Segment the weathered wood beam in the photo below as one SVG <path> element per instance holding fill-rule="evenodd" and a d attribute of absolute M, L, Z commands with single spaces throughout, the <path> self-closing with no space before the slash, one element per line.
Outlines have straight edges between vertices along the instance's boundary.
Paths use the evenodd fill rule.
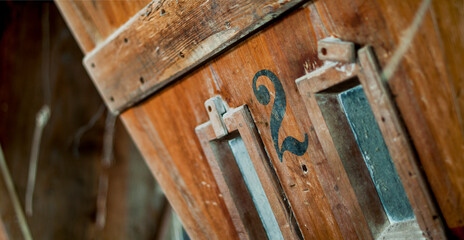
<path fill-rule="evenodd" d="M 270 0 L 248 1 L 243 0 L 225 1 L 221 0 L 195 1 L 177 1 L 154 1 L 143 9 L 113 34 L 103 43 L 85 56 L 84 64 L 108 107 L 114 112 L 120 112 L 184 74 L 195 67 L 200 65 L 266 23 L 305 0 Z"/>

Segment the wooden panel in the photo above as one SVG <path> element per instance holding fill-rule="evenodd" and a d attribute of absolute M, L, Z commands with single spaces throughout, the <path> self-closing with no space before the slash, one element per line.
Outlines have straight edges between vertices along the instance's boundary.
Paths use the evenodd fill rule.
<path fill-rule="evenodd" d="M 194 130 L 196 126 L 208 119 L 207 114 L 204 108 L 204 101 L 211 97 L 204 95 L 208 93 L 186 91 L 182 89 L 191 89 L 199 87 L 206 87 L 201 80 L 209 77 L 202 74 L 192 77 L 193 81 L 187 82 L 176 91 L 162 92 L 163 98 L 154 99 L 151 106 L 147 108 L 138 108 L 125 113 L 123 120 L 148 164 L 174 209 L 181 219 L 190 237 L 194 239 L 234 239 L 238 237 L 217 186 L 206 159 L 203 154 Z M 166 101 L 172 102 L 171 108 L 162 108 Z"/>
<path fill-rule="evenodd" d="M 444 57 L 445 66 L 449 83 L 450 92 L 446 99 L 451 102 L 449 98 L 452 97 L 460 128 L 454 131 L 461 131 L 461 136 L 464 136 L 464 71 L 461 70 L 464 65 L 464 31 L 462 27 L 458 27 L 464 25 L 464 1 L 451 1 L 450 4 L 443 4 L 439 1 L 433 1 L 432 4 L 434 16 L 435 30 L 438 35 L 440 47 Z M 450 161 L 446 161 L 446 171 L 449 171 L 449 178 L 454 183 L 452 191 L 457 191 L 449 196 L 442 196 L 441 203 L 443 206 L 448 201 L 453 205 L 449 209 L 447 215 L 454 215 L 449 221 L 450 227 L 456 228 L 452 230 L 462 239 L 464 239 L 464 220 L 462 207 L 464 200 L 464 168 L 463 159 L 464 145 L 461 141 L 461 146 L 456 148 L 453 153 L 449 153 L 444 159 L 453 159 Z M 440 136 L 441 140 L 439 145 L 458 144 L 450 142 L 448 138 L 444 136 Z M 460 135 L 452 130 L 443 130 L 447 134 Z M 437 194 L 446 194 L 444 190 L 436 190 Z M 461 211 L 457 212 L 451 212 L 458 207 L 461 206 Z M 461 158 L 455 158 L 459 151 L 461 152 Z M 439 129 L 444 125 L 436 126 Z M 433 122 L 439 122 L 438 119 Z M 459 188 L 459 191 L 454 190 Z"/>
<path fill-rule="evenodd" d="M 332 209 L 325 196 L 315 176 L 315 170 L 318 162 L 323 162 L 324 156 L 309 120 L 305 118 L 305 110 L 294 84 L 293 80 L 321 64 L 315 56 L 317 39 L 333 36 L 362 45 L 373 45 L 382 69 L 388 64 L 397 48 L 412 39 L 403 38 L 403 33 L 412 23 L 422 1 L 354 0 L 325 0 L 312 2 L 305 8 L 260 33 L 216 60 L 162 91 L 142 104 L 123 114 L 124 121 L 139 145 L 157 178 L 164 181 L 163 187 L 183 220 L 192 236 L 205 236 L 205 229 L 210 229 L 211 220 L 203 220 L 196 227 L 193 212 L 206 211 L 200 195 L 212 193 L 198 186 L 179 187 L 175 184 L 181 173 L 183 178 L 190 180 L 193 173 L 185 172 L 184 165 L 190 166 L 199 158 L 202 171 L 207 172 L 198 142 L 192 140 L 192 128 L 208 119 L 200 107 L 203 101 L 218 93 L 232 106 L 247 104 L 250 108 L 266 147 L 288 194 L 291 205 L 302 210 L 296 214 L 304 235 L 309 237 L 340 238 L 340 229 L 355 229 L 349 224 L 357 224 L 348 221 L 346 226 L 336 226 Z M 464 226 L 463 182 L 464 168 L 462 152 L 464 148 L 462 76 L 461 65 L 463 41 L 461 27 L 463 6 L 458 1 L 432 1 L 423 18 L 419 15 L 418 30 L 401 59 L 399 66 L 388 83 L 400 112 L 406 124 L 433 192 L 449 227 L 456 228 Z M 309 141 L 308 153 L 300 158 L 285 152 L 282 164 L 269 131 L 271 107 L 258 104 L 252 90 L 252 79 L 255 73 L 265 68 L 277 74 L 287 94 L 287 111 L 279 134 L 291 135 L 302 142 L 307 132 Z M 127 80 L 143 86 L 135 86 L 145 91 L 147 78 L 141 75 L 149 70 L 151 75 L 154 67 L 150 67 Z M 188 209 L 185 200 L 189 198 L 177 192 L 196 197 L 194 209 Z M 191 55 L 172 51 L 171 56 L 186 61 Z M 169 147 L 169 151 L 156 146 L 150 146 L 153 142 Z M 163 18 L 160 8 L 158 14 L 150 13 L 155 18 Z M 125 47 L 124 36 L 119 41 L 121 49 Z M 302 187 L 307 182 L 311 183 L 311 189 Z M 173 135 L 182 132 L 181 136 L 168 136 L 165 131 Z M 157 47 L 147 48 L 142 50 L 154 51 Z M 172 16 L 164 8 L 165 17 Z M 232 227 L 227 220 L 223 227 Z M 165 155 L 171 162 L 162 160 Z M 128 38 L 127 45 L 134 43 Z M 113 58 L 104 58 L 104 63 Z M 300 173 L 304 165 L 306 172 Z M 212 231 L 220 232 L 223 228 Z M 139 21 L 145 17 L 138 16 Z"/>
<path fill-rule="evenodd" d="M 83 52 L 86 53 L 90 51 L 100 44 L 115 31 L 149 3 L 152 1 L 148 0 L 113 1 L 81 1 L 55 0 L 56 3 Z"/>
<path fill-rule="evenodd" d="M 232 1 L 210 0 L 203 2 L 192 1 L 180 2 L 172 0 L 158 2 L 140 12 L 99 47 L 87 54 L 84 60 L 84 64 L 110 110 L 115 112 L 119 112 L 130 106 L 171 81 L 197 66 L 251 32 L 302 1 L 303 0 L 288 0 L 282 1 L 272 0 L 250 1 L 240 0 Z"/>
<path fill-rule="evenodd" d="M 304 237 L 311 239 L 342 239 L 340 228 L 351 230 L 358 221 L 336 221 L 329 203 L 317 179 L 312 162 L 324 162 L 324 154 L 321 150 L 311 124 L 306 116 L 306 111 L 293 81 L 304 73 L 304 64 L 316 58 L 315 35 L 309 24 L 300 24 L 308 21 L 304 10 L 300 10 L 252 38 L 216 60 L 183 79 L 161 91 L 147 101 L 130 109 L 122 114 L 126 125 L 174 207 L 192 238 L 205 238 L 203 231 L 209 230 L 212 238 L 221 232 L 232 232 L 234 228 L 229 216 L 220 209 L 204 202 L 216 201 L 218 206 L 223 204 L 215 199 L 219 193 L 199 143 L 195 137 L 194 127 L 209 120 L 203 102 L 219 93 L 230 107 L 236 107 L 245 104 L 249 107 L 268 154 L 285 191 L 290 204 L 295 211 L 295 216 Z M 281 140 L 290 135 L 301 141 L 308 132 L 311 143 L 302 157 L 287 152 L 283 153 L 283 162 L 280 162 L 271 134 L 269 117 L 272 111 L 272 106 L 263 106 L 257 101 L 252 89 L 253 75 L 263 69 L 268 69 L 277 74 L 286 93 L 287 109 L 280 130 Z M 257 82 L 272 89 L 270 81 L 264 77 Z M 213 214 L 222 216 L 222 220 L 213 223 L 209 220 Z M 193 216 L 198 213 L 203 213 L 203 219 L 199 222 Z M 184 199 L 188 196 L 192 201 L 188 208 Z M 344 211 L 344 206 L 340 205 L 338 211 Z M 174 180 L 184 182 L 175 184 Z M 352 237 L 357 233 L 351 232 Z"/>
<path fill-rule="evenodd" d="M 439 36 L 440 47 L 443 52 L 445 60 L 445 67 L 447 71 L 447 75 L 450 82 L 450 86 L 453 91 L 452 96 L 456 105 L 457 110 L 460 115 L 458 117 L 460 124 L 460 130 L 464 132 L 464 96 L 463 92 L 464 86 L 464 72 L 461 68 L 464 64 L 464 58 L 461 56 L 464 51 L 464 29 L 459 27 L 455 28 L 450 26 L 464 26 L 464 1 L 455 1 L 450 1 L 450 4 L 441 4 L 440 1 L 432 1 L 433 12 L 435 16 L 434 22 L 435 30 Z M 464 185 L 461 181 L 460 186 Z"/>
<path fill-rule="evenodd" d="M 453 69 L 460 68 L 458 57 L 463 55 L 458 49 L 448 50 L 449 61 L 445 61 L 442 41 L 457 41 L 457 47 L 462 46 L 462 38 L 458 42 L 456 37 L 451 37 L 455 40 L 443 40 L 439 36 L 447 37 L 454 34 L 450 33 L 454 28 L 459 29 L 459 10 L 449 10 L 455 7 L 456 1 L 444 2 L 435 1 L 435 5 L 429 7 L 420 23 L 418 31 L 414 36 L 393 76 L 389 81 L 389 85 L 393 93 L 394 98 L 411 136 L 427 177 L 443 214 L 449 227 L 464 226 L 463 183 L 464 169 L 463 158 L 464 140 L 463 129 L 460 123 L 462 108 L 456 104 L 456 98 L 462 90 L 455 84 L 460 80 L 455 80 L 454 85 L 450 84 L 451 80 L 446 69 Z M 412 23 L 422 1 L 392 1 L 388 0 L 370 1 L 353 0 L 349 1 L 336 0 L 317 1 L 310 8 L 310 17 L 320 19 L 321 24 L 319 34 L 322 38 L 329 36 L 333 36 L 360 44 L 373 46 L 382 68 L 386 66 L 395 51 L 404 40 L 403 33 Z M 444 35 L 435 27 L 438 20 L 443 27 L 443 20 L 447 23 Z M 463 76 L 454 70 L 454 76 Z M 435 7 L 441 10 L 435 13 Z M 347 6 L 342 9 L 338 6 Z"/>

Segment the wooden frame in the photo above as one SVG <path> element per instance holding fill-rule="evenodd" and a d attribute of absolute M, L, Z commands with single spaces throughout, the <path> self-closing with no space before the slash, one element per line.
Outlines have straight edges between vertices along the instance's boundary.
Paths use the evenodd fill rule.
<path fill-rule="evenodd" d="M 241 239 L 263 239 L 264 233 L 262 228 L 256 225 L 247 225 L 247 221 L 259 221 L 254 214 L 257 214 L 243 180 L 236 166 L 232 155 L 227 153 L 227 150 L 223 148 L 215 152 L 212 146 L 212 142 L 219 140 L 214 132 L 211 121 L 208 121 L 195 129 L 211 168 L 232 219 Z M 232 137 L 237 133 L 243 140 L 257 173 L 280 229 L 282 234 L 285 239 L 296 239 L 301 238 L 301 234 L 289 205 L 286 201 L 286 197 L 268 158 L 250 113 L 246 106 L 241 106 L 235 109 L 231 109 L 224 114 L 223 119 L 229 133 L 223 138 Z M 252 214 L 251 219 L 245 219 L 244 215 L 245 211 L 248 215 Z"/>
<path fill-rule="evenodd" d="M 324 118 L 316 100 L 315 94 L 336 85 L 357 77 L 362 85 L 382 134 L 412 207 L 418 223 L 425 237 L 436 239 L 441 239 L 445 238 L 444 232 L 441 220 L 433 202 L 428 188 L 416 161 L 413 150 L 401 121 L 388 91 L 388 87 L 381 77 L 372 48 L 364 47 L 358 51 L 358 62 L 347 62 L 343 63 L 333 62 L 326 62 L 324 66 L 296 80 L 300 94 L 302 95 L 307 109 L 327 158 L 328 165 L 341 165 L 341 161 L 329 132 Z M 319 48 L 319 56 L 324 55 Z M 334 181 L 329 178 L 325 181 Z M 327 176 L 318 176 L 323 178 Z"/>

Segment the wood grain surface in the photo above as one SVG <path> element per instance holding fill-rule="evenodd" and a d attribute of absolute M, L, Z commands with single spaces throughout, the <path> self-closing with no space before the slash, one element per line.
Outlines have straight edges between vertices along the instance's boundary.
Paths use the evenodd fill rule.
<path fill-rule="evenodd" d="M 250 194 L 245 183 L 242 179 L 242 175 L 234 157 L 233 153 L 228 145 L 227 140 L 223 141 L 217 141 L 211 122 L 207 122 L 199 126 L 195 129 L 201 144 L 209 165 L 225 203 L 234 225 L 240 239 L 262 239 L 267 237 L 259 216 Z"/>
<path fill-rule="evenodd" d="M 389 85 L 397 105 L 409 131 L 422 165 L 448 226 L 452 228 L 464 225 L 464 206 L 462 202 L 464 198 L 463 184 L 464 176 L 463 152 L 464 146 L 463 126 L 461 120 L 463 106 L 456 104 L 456 98 L 463 90 L 456 85 L 457 80 L 453 80 L 450 76 L 447 69 L 454 69 L 463 53 L 457 50 L 464 44 L 462 38 L 458 40 L 450 36 L 463 33 L 452 31 L 453 27 L 459 28 L 463 16 L 459 14 L 462 4 L 457 1 L 452 1 L 445 3 L 433 0 L 422 21 L 418 31 L 404 56 L 395 74 L 389 81 Z M 363 45 L 373 45 L 382 68 L 386 65 L 402 41 L 403 32 L 410 26 L 422 1 L 380 1 L 374 2 L 326 0 L 316 2 L 310 9 L 322 19 L 321 36 L 334 36 Z M 437 21 L 445 21 L 450 25 L 437 30 Z M 441 41 L 454 41 L 456 44 L 444 45 Z M 454 50 L 445 50 L 449 48 Z"/>
<path fill-rule="evenodd" d="M 416 218 L 422 230 L 425 237 L 431 239 L 441 239 L 445 238 L 445 233 L 443 229 L 443 224 L 439 218 L 438 212 L 432 198 L 430 191 L 416 162 L 415 154 L 409 141 L 408 137 L 393 101 L 387 85 L 381 77 L 380 70 L 377 65 L 374 52 L 370 46 L 362 48 L 358 53 L 360 64 L 363 70 L 359 77 L 365 91 L 366 96 L 372 107 L 372 111 L 374 114 L 396 168 L 412 207 Z"/>
<path fill-rule="evenodd" d="M 353 78 L 359 73 L 359 67 L 355 64 L 347 64 L 346 71 L 338 71 L 336 63 L 326 63 L 322 67 L 296 80 L 296 84 L 308 111 L 311 117 L 311 122 L 317 135 L 318 145 L 321 149 L 323 158 L 315 158 L 311 159 L 315 167 L 315 171 L 332 207 L 332 211 L 338 217 L 337 221 L 343 226 L 343 236 L 349 239 L 369 239 L 373 238 L 369 226 L 376 230 L 372 232 L 377 235 L 383 226 L 381 215 L 378 211 L 374 212 L 376 201 L 379 201 L 375 189 L 363 189 L 365 192 L 360 196 L 355 195 L 355 187 L 351 185 L 355 183 L 343 164 L 335 147 L 331 134 L 328 129 L 320 108 L 319 108 L 316 100 L 315 93 L 319 92 L 332 87 L 340 82 L 340 80 Z M 360 205 L 364 202 L 362 198 L 366 198 L 372 201 L 367 205 Z M 364 212 L 364 208 L 369 208 L 372 214 L 377 216 L 369 216 L 369 213 Z M 362 178 L 362 174 L 361 170 L 357 170 L 356 178 Z M 346 223 L 357 223 L 351 225 Z M 370 196 L 373 192 L 375 196 Z"/>
<path fill-rule="evenodd" d="M 305 61 L 315 60 L 316 46 L 315 35 L 309 24 L 298 24 L 308 20 L 305 12 L 301 10 L 257 35 L 216 60 L 206 65 L 188 77 L 171 85 L 143 103 L 123 113 L 122 118 L 167 195 L 176 211 L 180 216 L 190 236 L 196 239 L 208 238 L 206 230 L 211 231 L 208 236 L 217 236 L 225 231 L 234 232 L 233 224 L 224 210 L 222 199 L 217 198 L 219 192 L 200 145 L 195 135 L 195 127 L 209 120 L 203 104 L 208 99 L 219 93 L 230 107 L 237 107 L 244 104 L 248 106 L 263 140 L 264 145 L 290 202 L 302 232 L 306 238 L 325 238 L 338 239 L 342 236 L 326 197 L 321 188 L 310 160 L 311 156 L 322 160 L 323 154 L 317 145 L 311 143 L 305 155 L 301 157 L 288 153 L 284 154 L 282 163 L 280 162 L 271 139 L 269 127 L 269 117 L 273 106 L 262 106 L 254 97 L 252 89 L 252 80 L 255 73 L 265 68 L 275 72 L 280 79 L 287 93 L 288 108 L 281 129 L 281 140 L 290 134 L 301 141 L 306 133 L 311 133 L 311 142 L 317 141 L 307 118 L 303 116 L 299 122 L 293 114 L 305 111 L 293 80 L 303 74 Z M 221 219 L 221 224 L 213 224 L 209 219 L 214 217 Z M 258 82 L 272 88 L 270 82 L 264 78 Z M 195 214 L 201 214 L 204 218 L 200 221 L 193 221 Z M 184 202 L 190 199 L 191 203 L 189 209 Z M 206 204 L 206 202 L 218 202 L 217 206 Z M 289 37 L 295 39 L 298 43 L 287 41 Z M 204 187 L 203 180 L 210 187 Z M 348 226 L 354 223 L 346 222 Z"/>
<path fill-rule="evenodd" d="M 247 104 L 256 122 L 262 138 L 291 204 L 304 237 L 339 238 L 342 231 L 354 230 L 353 221 L 337 221 L 326 195 L 323 191 L 314 171 L 314 163 L 325 159 L 310 123 L 305 114 L 305 110 L 293 80 L 311 71 L 321 63 L 316 59 L 316 40 L 329 36 L 334 27 L 338 27 L 336 35 L 344 40 L 373 45 L 381 65 L 385 65 L 395 48 L 393 33 L 389 32 L 380 8 L 372 3 L 367 2 L 362 5 L 355 0 L 348 3 L 365 10 L 356 12 L 349 8 L 337 8 L 333 6 L 347 4 L 334 1 L 325 1 L 311 4 L 271 26 L 185 78 L 163 90 L 142 104 L 135 107 L 122 115 L 141 149 L 151 147 L 137 140 L 147 129 L 135 130 L 131 125 L 137 122 L 136 118 L 146 118 L 142 115 L 133 115 L 147 110 L 159 113 L 147 118 L 157 122 L 154 128 L 161 132 L 170 131 L 169 138 L 161 139 L 165 146 L 170 142 L 177 145 L 182 145 L 182 139 L 187 137 L 185 131 L 194 131 L 185 129 L 181 136 L 174 136 L 176 131 L 168 130 L 170 125 L 179 127 L 180 124 L 172 121 L 195 122 L 194 126 L 208 119 L 200 111 L 202 102 L 215 94 L 220 94 L 230 106 Z M 441 88 L 419 83 L 411 85 L 416 78 L 406 77 L 397 73 L 390 81 L 390 85 L 395 95 L 395 100 L 407 125 L 429 181 L 439 202 L 448 226 L 459 226 L 460 197 L 458 188 L 445 183 L 461 179 L 461 174 L 450 175 L 447 171 L 438 172 L 433 165 L 446 160 L 430 147 L 434 145 L 438 148 L 438 142 L 430 135 L 424 135 L 433 130 L 426 122 L 425 114 L 434 114 L 422 110 L 416 105 L 410 105 L 420 99 L 429 98 L 432 104 L 435 100 L 434 96 L 422 95 L 410 89 L 419 86 L 434 91 L 441 96 L 448 96 L 449 103 L 445 106 L 453 112 L 455 106 L 451 101 L 450 96 L 442 93 L 451 90 L 443 89 L 442 81 L 434 80 Z M 277 74 L 287 94 L 287 107 L 286 116 L 282 125 L 282 135 L 291 135 L 302 141 L 304 133 L 309 133 L 310 143 L 306 156 L 300 157 L 285 153 L 283 163 L 278 162 L 269 131 L 270 106 L 264 107 L 258 103 L 252 94 L 251 80 L 254 74 L 261 69 L 269 69 Z M 179 108 L 196 114 L 187 114 L 179 121 Z M 419 4 L 409 10 L 407 17 L 410 22 Z M 455 195 L 443 194 L 440 185 L 445 185 Z M 417 66 L 414 61 L 415 71 L 430 71 L 429 68 Z M 400 73 L 406 74 L 404 69 L 411 62 L 401 63 Z M 444 121 L 457 121 L 456 112 Z M 415 61 L 430 61 L 434 58 L 422 59 L 417 56 Z M 453 159 L 458 162 L 462 156 L 455 154 Z M 452 204 L 442 201 L 450 198 L 454 199 Z M 306 174 L 301 170 L 304 164 L 308 170 Z M 151 162 L 152 157 L 145 154 L 146 159 Z M 200 159 L 205 158 L 200 155 L 192 158 Z M 431 21 L 431 16 L 427 15 L 426 21 Z M 436 154 L 436 158 L 431 158 L 430 153 Z M 166 120 L 160 122 L 160 114 Z M 397 7 L 393 2 L 387 6 Z M 459 137 L 455 137 L 456 143 L 460 142 Z M 172 190 L 173 185 L 164 187 Z M 404 86 L 402 90 L 398 91 L 399 86 Z M 262 80 L 264 84 L 268 84 L 267 80 Z M 424 141 L 431 144 L 424 145 Z M 442 146 L 446 149 L 451 146 Z M 353 236 L 358 233 L 352 232 Z"/>
<path fill-rule="evenodd" d="M 166 87 L 140 104 L 123 113 L 122 118 L 150 167 L 191 236 L 198 239 L 213 238 L 225 235 L 235 237 L 233 225 L 225 210 L 222 200 L 217 198 L 218 190 L 194 132 L 195 127 L 208 120 L 203 104 L 206 99 L 218 94 L 233 108 L 247 103 L 255 121 L 263 142 L 286 192 L 304 236 L 308 238 L 342 238 L 343 229 L 354 229 L 349 225 L 357 223 L 337 221 L 332 208 L 316 176 L 314 163 L 325 161 L 325 154 L 320 147 L 312 125 L 309 121 L 303 102 L 293 81 L 320 66 L 321 62 L 316 58 L 317 40 L 330 36 L 358 44 L 373 46 L 381 67 L 387 66 L 397 48 L 404 42 L 404 32 L 411 26 L 422 1 L 354 0 L 322 0 L 312 2 L 259 32 L 237 46 Z M 463 162 L 464 138 L 463 110 L 464 106 L 462 59 L 464 44 L 462 26 L 464 8 L 462 1 L 439 1 L 433 0 L 419 24 L 418 28 L 388 83 L 391 92 L 419 158 L 418 166 L 425 174 L 448 227 L 457 228 L 464 226 L 464 166 Z M 269 69 L 279 78 L 286 95 L 287 108 L 280 130 L 279 140 L 291 135 L 301 142 L 308 134 L 309 144 L 305 155 L 299 157 L 288 152 L 283 154 L 283 162 L 279 161 L 271 135 L 269 117 L 272 111 L 272 103 L 266 106 L 260 105 L 252 91 L 252 81 L 254 74 L 263 69 Z M 142 74 L 157 72 L 159 68 L 156 61 L 153 66 L 141 70 L 139 75 L 124 81 L 145 85 L 147 77 Z M 182 64 L 191 56 L 182 51 L 171 54 Z M 108 42 L 119 40 L 115 47 L 123 48 L 132 42 L 130 34 L 125 44 L 124 39 L 112 38 Z M 257 80 L 272 93 L 274 88 L 267 78 Z M 172 17 L 166 9 L 163 16 L 160 8 L 153 18 Z M 219 207 L 210 205 L 205 202 L 215 201 Z M 72 29 L 78 29 L 72 21 L 68 21 Z M 158 29 L 142 37 L 147 38 Z M 136 19 L 147 18 L 137 14 Z M 104 64 L 112 58 L 103 58 Z M 123 64 L 138 64 L 129 61 Z M 121 96 L 130 99 L 134 96 Z M 209 185 L 202 185 L 202 180 Z"/>
<path fill-rule="evenodd" d="M 72 32 L 80 47 L 83 52 L 86 53 L 90 51 L 100 44 L 144 7 L 151 2 L 148 0 L 113 1 L 81 1 L 55 0 L 55 2 Z"/>
<path fill-rule="evenodd" d="M 327 117 L 332 115 L 322 115 L 322 109 L 316 99 L 316 94 L 324 92 L 332 93 L 345 90 L 361 83 L 368 100 L 389 150 L 390 155 L 402 180 L 405 191 L 408 196 L 416 218 L 426 238 L 441 239 L 445 237 L 442 225 L 428 188 L 420 170 L 417 166 L 413 151 L 409 144 L 407 135 L 404 130 L 388 91 L 381 77 L 380 70 L 377 65 L 374 53 L 370 47 L 364 47 L 358 52 L 359 62 L 351 64 L 346 64 L 330 62 L 325 62 L 324 66 L 296 80 L 300 92 L 305 102 L 312 120 L 316 126 L 316 131 L 328 158 L 327 165 L 322 168 L 332 170 L 332 175 L 322 171 L 318 171 L 319 179 L 322 183 L 329 182 L 338 182 L 333 177 L 333 169 L 340 167 L 343 160 L 342 154 L 335 149 L 336 136 L 342 134 L 343 130 L 329 133 Z M 376 233 L 384 227 L 375 221 L 381 214 L 373 212 L 377 208 L 372 205 L 370 212 L 366 212 L 370 204 L 375 204 L 375 200 L 361 206 L 366 219 L 374 222 L 368 221 L 370 228 L 377 227 Z M 352 175 L 349 175 L 350 182 L 339 182 L 341 188 L 358 188 L 362 185 L 356 182 Z M 347 168 L 355 160 L 350 156 L 350 163 L 343 162 L 345 171 L 349 174 L 351 169 Z M 357 197 L 360 204 L 368 194 L 357 191 Z M 359 168 L 355 178 L 361 178 L 362 172 Z M 338 142 L 346 147 L 349 143 L 345 138 L 343 142 Z M 337 202 L 336 197 L 330 197 L 331 201 Z M 359 149 L 356 142 L 352 149 Z M 327 47 L 326 51 L 331 52 L 333 49 Z M 354 215 L 361 215 L 360 211 Z M 330 188 L 325 187 L 326 192 Z M 319 54 L 323 54 L 320 50 Z"/>
<path fill-rule="evenodd" d="M 298 0 L 223 1 L 219 0 L 197 1 L 170 1 L 154 1 L 139 12 L 103 43 L 87 54 L 84 60 L 84 64 L 107 105 L 114 112 L 120 112 L 197 66 L 251 32 L 302 1 Z"/>
<path fill-rule="evenodd" d="M 275 170 L 269 162 L 253 120 L 246 106 L 240 106 L 239 108 L 233 109 L 229 109 L 224 116 L 224 122 L 226 123 L 229 134 L 225 139 L 216 139 L 211 122 L 211 120 L 199 126 L 195 129 L 213 174 L 238 232 L 241 239 L 259 239 L 266 238 L 265 231 L 263 236 L 258 236 L 262 228 L 262 224 L 259 218 L 253 220 L 254 214 L 258 214 L 254 208 L 258 209 L 257 203 L 252 202 L 249 191 L 245 185 L 245 181 L 238 167 L 233 154 L 228 144 L 228 140 L 240 137 L 245 145 L 249 156 L 255 170 L 258 176 L 262 187 L 266 195 L 281 233 L 284 239 L 297 239 L 301 234 L 297 225 L 294 219 L 294 214 L 287 202 L 287 199 L 280 183 L 275 174 Z M 242 234 L 249 232 L 248 235 L 242 236 Z M 247 184 L 258 184 L 254 182 Z"/>

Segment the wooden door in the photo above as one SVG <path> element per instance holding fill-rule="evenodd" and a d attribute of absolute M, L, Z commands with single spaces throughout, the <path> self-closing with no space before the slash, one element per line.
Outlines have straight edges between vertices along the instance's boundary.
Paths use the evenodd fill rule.
<path fill-rule="evenodd" d="M 311 117 L 317 107 L 307 102 L 313 92 L 304 89 L 294 81 L 330 66 L 317 54 L 322 50 L 318 41 L 330 36 L 353 44 L 355 49 L 372 45 L 369 64 L 353 67 L 352 75 L 363 69 L 360 79 L 383 79 L 382 84 L 372 85 L 372 89 L 364 90 L 406 193 L 422 235 L 428 238 L 445 238 L 443 224 L 455 232 L 462 231 L 464 211 L 460 202 L 464 192 L 461 184 L 464 166 L 462 160 L 463 132 L 459 80 L 462 75 L 455 68 L 462 50 L 451 51 L 445 42 L 452 41 L 456 48 L 462 49 L 463 42 L 452 37 L 447 24 L 458 26 L 460 8 L 452 8 L 453 4 L 427 1 L 348 1 L 327 0 L 313 2 L 289 1 L 280 5 L 273 1 L 259 1 L 254 3 L 211 1 L 201 5 L 179 1 L 155 2 L 149 4 L 110 36 L 106 27 L 95 27 L 106 22 L 101 20 L 87 22 L 75 13 L 97 11 L 99 6 L 82 6 L 65 2 L 58 2 L 77 38 L 87 53 L 83 62 L 110 109 L 119 114 L 191 237 L 195 239 L 234 239 L 244 235 L 238 229 L 231 201 L 226 199 L 216 171 L 211 165 L 210 157 L 195 129 L 212 118 L 203 104 L 209 99 L 219 95 L 230 110 L 246 106 L 278 182 L 282 188 L 298 230 L 305 239 L 370 239 L 376 236 L 356 188 L 358 180 L 352 178 L 341 161 L 338 151 L 321 122 Z M 398 136 L 385 133 L 400 133 L 402 143 L 391 149 Z M 255 31 L 258 27 L 279 15 L 279 19 Z M 389 108 L 386 120 L 378 112 Z M 376 74 L 365 74 L 367 68 L 376 69 Z M 334 71 L 338 67 L 348 69 L 351 65 L 334 65 Z M 372 107 L 376 98 L 383 99 L 376 103 L 383 108 Z M 406 153 L 394 151 L 408 145 Z M 434 195 L 440 208 L 436 208 L 430 193 Z M 287 226 L 294 226 L 289 217 Z M 416 186 L 420 193 L 413 194 Z M 325 85 L 323 80 L 316 88 Z"/>

